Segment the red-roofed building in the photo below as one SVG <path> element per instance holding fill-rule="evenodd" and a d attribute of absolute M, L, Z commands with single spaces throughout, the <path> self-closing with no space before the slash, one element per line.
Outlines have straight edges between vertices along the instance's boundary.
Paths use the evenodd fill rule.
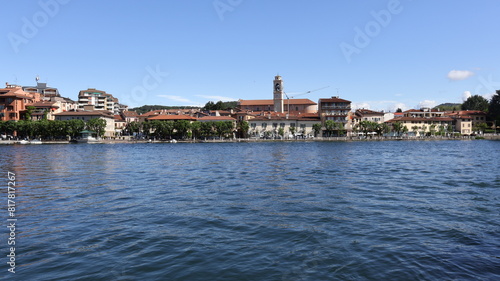
<path fill-rule="evenodd" d="M 336 122 L 348 123 L 349 119 L 348 118 L 351 108 L 351 101 L 339 98 L 338 95 L 330 98 L 325 98 L 319 99 L 319 109 L 318 113 L 323 123 L 327 120 L 332 120 Z"/>
<path fill-rule="evenodd" d="M 0 89 L 0 121 L 8 121 L 13 120 L 15 121 L 24 119 L 24 115 L 27 107 L 32 105 L 37 102 L 41 101 L 41 95 L 38 93 L 30 93 L 23 91 L 20 86 L 10 85 L 6 83 L 6 88 Z"/>
<path fill-rule="evenodd" d="M 466 114 L 468 111 L 454 112 L 445 112 L 434 109 L 424 108 L 419 110 L 413 109 L 407 110 L 403 112 L 403 117 L 396 117 L 385 122 L 391 124 L 398 122 L 402 123 L 407 128 L 405 129 L 410 135 L 421 136 L 431 133 L 432 134 L 440 131 L 448 133 L 457 132 L 463 135 L 469 135 L 473 133 L 472 117 Z"/>
<path fill-rule="evenodd" d="M 194 121 L 198 120 L 196 118 L 188 115 L 154 115 L 156 116 L 148 117 L 147 120 L 150 121 L 156 120 L 165 121 L 176 121 L 181 120 Z"/>
<path fill-rule="evenodd" d="M 283 81 L 281 76 L 277 75 L 273 82 L 273 99 L 245 100 L 238 100 L 238 107 L 243 111 L 271 111 L 281 113 L 287 112 L 291 114 L 308 113 L 312 113 L 317 112 L 317 104 L 309 99 L 294 99 L 284 98 L 285 92 L 284 93 Z"/>
<path fill-rule="evenodd" d="M 288 109 L 290 109 L 290 113 L 313 113 L 317 111 L 317 103 L 314 102 L 308 99 L 287 99 L 283 101 L 284 105 L 284 112 L 288 112 Z M 274 99 L 266 99 L 264 100 L 239 100 L 238 105 L 242 110 L 249 111 L 274 111 Z"/>

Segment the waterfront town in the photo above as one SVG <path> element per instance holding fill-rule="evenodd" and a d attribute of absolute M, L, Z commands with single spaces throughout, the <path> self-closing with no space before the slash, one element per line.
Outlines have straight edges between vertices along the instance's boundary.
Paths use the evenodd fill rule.
<path fill-rule="evenodd" d="M 154 110 L 140 114 L 121 104 L 117 98 L 105 91 L 92 88 L 79 91 L 77 101 L 61 96 L 58 89 L 39 82 L 37 77 L 35 86 L 23 86 L 6 83 L 5 87 L 0 90 L 0 133 L 2 139 L 23 139 L 27 141 L 31 139 L 76 139 L 85 134 L 94 134 L 96 138 L 125 140 L 150 139 L 161 140 L 223 138 L 284 139 L 306 139 L 336 137 L 365 138 L 388 136 L 401 136 L 417 138 L 440 136 L 463 136 L 480 135 L 486 132 L 495 133 L 498 128 L 495 119 L 490 117 L 487 112 L 480 110 L 422 108 L 393 112 L 374 111 L 367 109 L 352 109 L 348 97 L 333 96 L 321 98 L 316 102 L 306 98 L 289 98 L 284 91 L 283 78 L 277 74 L 273 81 L 273 99 L 251 100 L 237 100 L 235 108 L 214 110 L 199 108 Z M 32 126 L 25 130 L 12 126 L 13 122 L 52 123 L 73 121 L 73 130 L 70 134 L 61 130 L 47 135 L 48 129 L 35 130 Z"/>

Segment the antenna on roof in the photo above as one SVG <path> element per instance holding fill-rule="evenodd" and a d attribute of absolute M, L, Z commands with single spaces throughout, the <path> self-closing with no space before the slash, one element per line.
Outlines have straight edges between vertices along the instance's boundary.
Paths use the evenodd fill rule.
<path fill-rule="evenodd" d="M 36 78 L 35 79 L 37 83 L 38 83 L 38 82 L 40 79 L 39 75 L 37 74 Z"/>

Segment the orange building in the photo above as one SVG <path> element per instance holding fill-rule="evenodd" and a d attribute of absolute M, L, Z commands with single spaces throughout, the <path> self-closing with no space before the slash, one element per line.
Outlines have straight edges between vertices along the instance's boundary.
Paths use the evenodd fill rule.
<path fill-rule="evenodd" d="M 24 119 L 27 107 L 37 102 L 41 101 L 41 97 L 39 93 L 30 93 L 26 92 L 19 86 L 14 85 L 10 85 L 6 82 L 6 87 L 0 90 L 0 121 L 8 121 L 13 120 L 15 121 Z"/>

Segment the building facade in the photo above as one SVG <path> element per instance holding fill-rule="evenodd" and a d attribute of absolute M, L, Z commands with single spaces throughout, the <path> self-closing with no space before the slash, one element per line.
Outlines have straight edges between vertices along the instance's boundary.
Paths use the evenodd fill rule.
<path fill-rule="evenodd" d="M 79 92 L 78 99 L 78 108 L 81 110 L 88 106 L 93 106 L 95 110 L 104 110 L 113 112 L 114 115 L 119 115 L 121 110 L 127 109 L 127 106 L 120 104 L 118 99 L 109 94 L 104 91 L 93 88 L 88 88 L 87 90 L 83 90 Z"/>
<path fill-rule="evenodd" d="M 106 121 L 106 124 L 104 137 L 115 137 L 115 117 L 111 112 L 107 111 L 74 111 L 72 112 L 64 112 L 55 114 L 55 120 L 61 120 L 63 121 L 68 120 L 72 120 L 77 119 L 86 122 L 92 119 L 98 118 Z"/>
<path fill-rule="evenodd" d="M 16 121 L 24 119 L 27 111 L 27 107 L 32 105 L 37 102 L 41 101 L 41 95 L 38 93 L 29 93 L 24 91 L 21 86 L 10 85 L 6 82 L 6 87 L 0 90 L 0 121 Z"/>

